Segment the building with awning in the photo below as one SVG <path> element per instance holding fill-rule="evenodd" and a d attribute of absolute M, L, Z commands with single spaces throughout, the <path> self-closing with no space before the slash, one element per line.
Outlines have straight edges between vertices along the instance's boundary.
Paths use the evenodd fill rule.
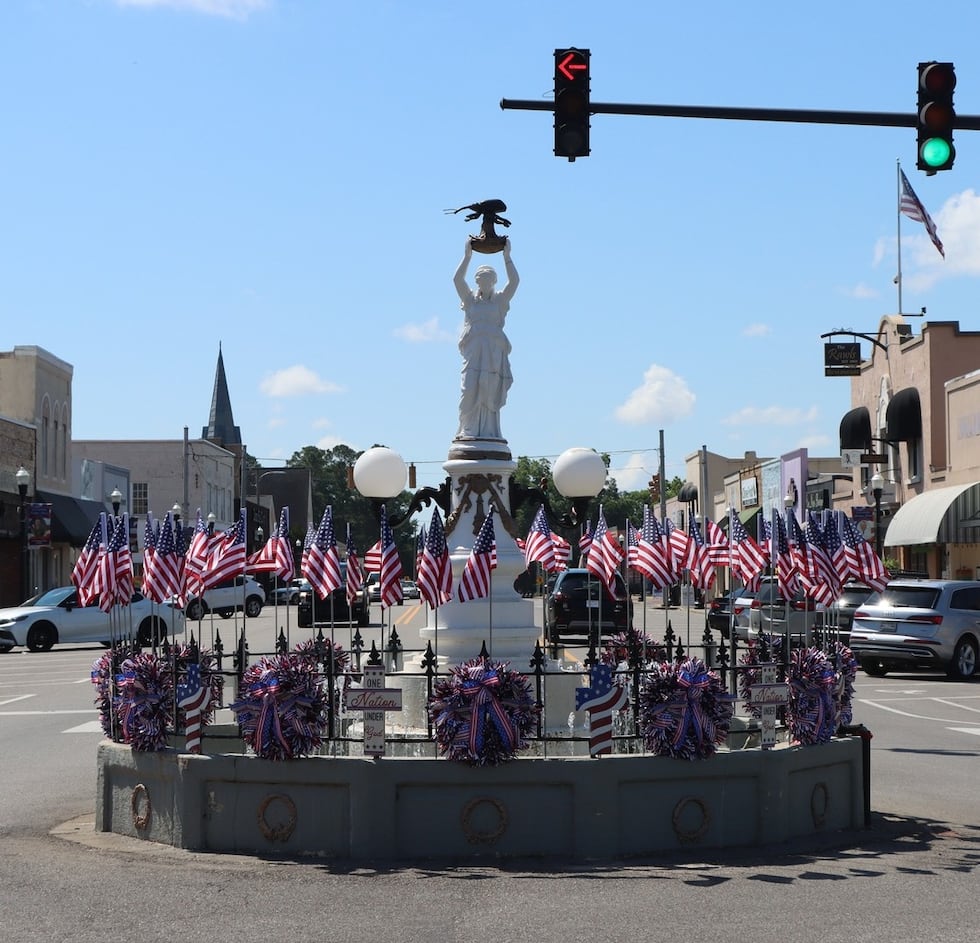
<path fill-rule="evenodd" d="M 101 513 L 107 510 L 105 504 L 92 500 L 38 490 L 36 494 L 37 501 L 50 504 L 52 508 L 52 543 L 65 543 L 75 548 L 83 547 Z"/>
<path fill-rule="evenodd" d="M 862 362 L 859 376 L 852 377 L 851 407 L 840 421 L 841 454 L 857 455 L 849 486 L 835 489 L 835 506 L 847 512 L 858 506 L 873 506 L 882 547 L 901 569 L 928 573 L 931 577 L 974 577 L 980 564 L 980 370 L 980 332 L 962 330 L 957 322 L 923 322 L 917 334 L 903 316 L 883 317 L 868 359 Z"/>

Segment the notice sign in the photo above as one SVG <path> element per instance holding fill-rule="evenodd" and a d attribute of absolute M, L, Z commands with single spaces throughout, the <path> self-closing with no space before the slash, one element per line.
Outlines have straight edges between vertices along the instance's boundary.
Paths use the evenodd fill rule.
<path fill-rule="evenodd" d="M 851 343 L 825 343 L 825 376 L 853 376 L 860 375 L 861 369 L 861 362 L 860 343 L 855 342 Z"/>
<path fill-rule="evenodd" d="M 774 664 L 764 664 L 760 666 L 760 682 L 751 685 L 750 698 L 752 705 L 760 711 L 761 727 L 761 745 L 763 749 L 772 749 L 776 744 L 776 724 L 779 708 L 784 707 L 788 701 L 789 695 L 788 683 L 777 681 L 778 667 Z"/>
<path fill-rule="evenodd" d="M 363 710 L 364 756 L 385 756 L 385 713 L 389 711 L 402 711 L 402 689 L 385 689 L 385 676 L 384 667 L 379 665 L 368 665 L 363 668 L 363 688 L 348 688 L 344 694 L 344 706 L 347 711 Z"/>

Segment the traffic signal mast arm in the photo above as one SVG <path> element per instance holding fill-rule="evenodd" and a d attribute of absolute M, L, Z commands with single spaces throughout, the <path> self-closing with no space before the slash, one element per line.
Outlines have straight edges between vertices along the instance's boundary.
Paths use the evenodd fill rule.
<path fill-rule="evenodd" d="M 669 105 L 591 102 L 589 108 L 591 114 L 611 114 L 716 119 L 894 127 L 917 127 L 918 117 L 915 113 L 860 112 L 842 111 Z M 501 110 L 521 110 L 555 112 L 554 101 L 506 99 L 500 101 Z M 956 130 L 980 130 L 980 116 L 957 114 L 955 118 Z"/>

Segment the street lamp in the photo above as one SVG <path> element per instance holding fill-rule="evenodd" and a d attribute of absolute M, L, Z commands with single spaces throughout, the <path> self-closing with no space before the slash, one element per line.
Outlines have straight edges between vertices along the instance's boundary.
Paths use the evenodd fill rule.
<path fill-rule="evenodd" d="M 208 512 L 207 519 L 207 525 L 208 533 L 209 537 L 213 536 L 216 521 L 216 517 L 212 510 Z"/>
<path fill-rule="evenodd" d="M 884 480 L 880 473 L 876 470 L 875 474 L 872 476 L 870 484 L 875 504 L 875 552 L 880 559 L 882 555 L 881 512 L 881 499 L 883 490 Z"/>
<path fill-rule="evenodd" d="M 118 516 L 123 496 L 118 487 L 114 488 L 109 497 L 113 508 L 114 516 Z"/>
<path fill-rule="evenodd" d="M 29 596 L 29 550 L 26 505 L 27 493 L 31 478 L 30 474 L 22 465 L 15 474 L 15 478 L 20 499 L 20 518 L 22 545 L 21 590 L 21 601 L 26 600 Z"/>

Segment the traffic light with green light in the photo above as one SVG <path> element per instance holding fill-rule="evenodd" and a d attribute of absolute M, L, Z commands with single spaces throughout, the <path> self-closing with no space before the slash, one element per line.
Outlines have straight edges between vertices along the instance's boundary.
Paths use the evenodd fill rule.
<path fill-rule="evenodd" d="M 584 49 L 569 48 L 554 50 L 554 155 L 572 160 L 589 155 L 590 107 L 590 50 Z"/>
<path fill-rule="evenodd" d="M 953 98 L 956 82 L 954 65 L 950 62 L 927 62 L 918 64 L 918 102 L 917 123 L 918 141 L 917 168 L 931 175 L 939 171 L 952 169 L 955 158 L 955 149 L 953 145 L 953 129 L 955 121 Z"/>

